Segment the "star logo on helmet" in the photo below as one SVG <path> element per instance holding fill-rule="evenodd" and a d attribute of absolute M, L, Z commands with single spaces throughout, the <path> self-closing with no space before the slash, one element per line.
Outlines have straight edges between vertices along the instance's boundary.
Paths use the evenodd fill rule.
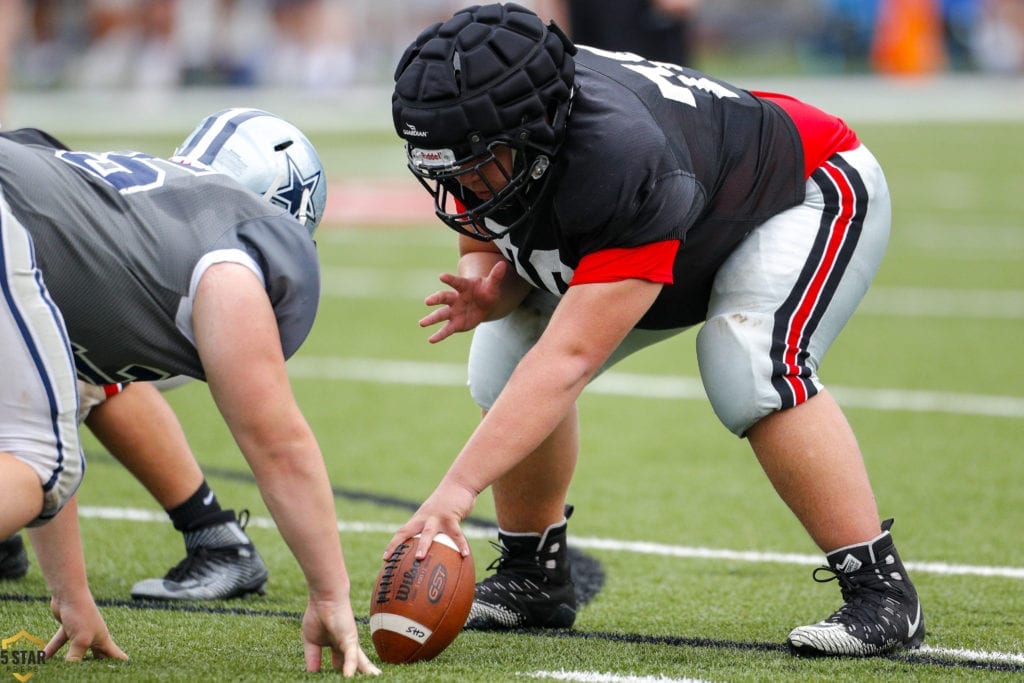
<path fill-rule="evenodd" d="M 316 219 L 311 199 L 321 179 L 321 172 L 319 171 L 308 177 L 303 177 L 290 155 L 286 155 L 288 167 L 288 178 L 286 182 L 280 185 L 270 198 L 271 202 L 284 208 L 294 216 L 299 216 L 303 209 L 309 213 L 309 218 Z M 307 206 L 303 206 L 304 202 L 308 202 Z"/>

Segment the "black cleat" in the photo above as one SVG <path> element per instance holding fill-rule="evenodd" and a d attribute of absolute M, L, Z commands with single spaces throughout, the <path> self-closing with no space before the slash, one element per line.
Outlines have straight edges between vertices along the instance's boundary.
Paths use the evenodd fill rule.
<path fill-rule="evenodd" d="M 519 628 L 569 628 L 574 624 L 577 610 L 575 587 L 571 577 L 566 542 L 567 521 L 547 528 L 543 534 L 498 532 L 500 544 L 491 544 L 502 553 L 487 569 L 496 569 L 495 574 L 476 584 L 475 597 L 465 628 L 479 630 L 503 630 Z"/>
<path fill-rule="evenodd" d="M 871 656 L 901 649 L 916 649 L 922 644 L 925 634 L 924 620 L 916 591 L 907 574 L 889 533 L 892 523 L 891 518 L 882 524 L 882 534 L 872 541 L 839 549 L 829 554 L 827 560 L 828 566 L 816 568 L 813 576 L 817 582 L 839 581 L 845 604 L 825 620 L 815 624 L 796 628 L 788 635 L 788 644 L 792 654 L 808 656 Z M 820 571 L 833 575 L 823 579 L 818 577 Z"/>
<path fill-rule="evenodd" d="M 0 580 L 15 580 L 24 577 L 29 567 L 29 562 L 21 534 L 16 534 L 0 542 Z"/>

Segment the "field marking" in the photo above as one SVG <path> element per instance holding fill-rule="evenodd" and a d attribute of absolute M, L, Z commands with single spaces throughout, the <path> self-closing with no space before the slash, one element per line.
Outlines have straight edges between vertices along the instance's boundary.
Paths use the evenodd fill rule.
<path fill-rule="evenodd" d="M 993 290 L 887 286 L 879 285 L 870 288 L 858 311 L 870 315 L 900 317 L 988 319 L 1024 320 L 1024 290 Z M 390 269 L 366 267 L 322 266 L 322 294 L 326 297 L 360 299 L 382 299 L 401 298 L 422 301 L 426 295 L 444 287 L 437 279 L 443 269 Z"/>
<path fill-rule="evenodd" d="M 673 545 L 654 542 L 633 541 L 569 535 L 573 546 L 577 548 L 691 559 L 731 561 L 753 563 L 774 563 L 805 566 L 817 566 L 822 564 L 822 556 L 809 554 L 749 551 Z M 917 572 L 948 576 L 970 576 L 1004 578 L 1024 580 L 1024 567 L 1008 567 L 956 564 L 941 562 L 904 562 L 907 569 Z M 87 518 L 139 522 L 167 523 L 166 512 L 148 509 L 82 505 L 79 509 L 80 517 Z M 379 522 L 352 521 L 338 520 L 338 531 L 345 533 L 367 533 L 392 535 L 398 525 Z M 462 530 L 466 538 L 491 539 L 496 531 L 492 528 L 468 526 Z M 273 519 L 266 517 L 250 517 L 249 526 L 264 529 L 276 529 Z"/>
<path fill-rule="evenodd" d="M 316 357 L 300 355 L 288 361 L 289 376 L 298 379 L 314 379 L 428 386 L 466 386 L 466 364 L 389 360 L 348 357 Z M 828 385 L 829 389 L 843 407 L 888 411 L 933 412 L 1011 418 L 1024 418 L 1024 398 L 1018 397 L 885 388 L 871 389 Z M 699 379 L 693 377 L 632 373 L 609 371 L 595 380 L 586 390 L 590 393 L 660 399 L 706 400 L 706 394 Z"/>
<path fill-rule="evenodd" d="M 578 537 L 570 535 L 573 547 L 692 559 L 707 559 L 757 563 L 773 563 L 808 566 L 818 566 L 822 564 L 821 555 L 736 550 L 681 546 L 641 541 L 626 541 L 589 537 Z M 904 563 L 907 569 L 917 572 L 949 576 L 973 576 L 1006 578 L 1024 580 L 1024 567 L 1006 567 L 954 564 L 939 562 L 909 562 Z"/>
<path fill-rule="evenodd" d="M 1024 664 L 1024 654 L 952 648 L 939 648 L 926 645 L 922 645 L 918 650 L 905 653 L 910 657 L 919 656 L 938 655 L 961 660 L 994 662 L 999 663 Z"/>
<path fill-rule="evenodd" d="M 627 675 L 586 671 L 546 671 L 542 670 L 520 674 L 527 677 L 579 682 L 584 683 L 707 683 L 706 679 L 686 678 L 673 678 L 661 675 L 650 676 Z"/>
<path fill-rule="evenodd" d="M 816 555 L 746 551 L 679 546 L 658 543 L 569 536 L 574 547 L 697 559 L 710 559 L 757 563 L 777 563 L 813 566 L 821 565 L 821 557 Z M 938 562 L 905 562 L 907 569 L 918 572 L 950 576 L 957 575 L 1006 578 L 1024 580 L 1024 567 L 1003 567 L 960 565 Z M 922 646 L 919 650 L 905 653 L 908 658 L 940 656 L 966 661 L 977 661 L 1024 665 L 1024 653 L 1003 652 Z M 168 520 L 166 512 L 148 509 L 82 505 L 79 509 L 79 516 L 83 518 L 167 524 Z M 396 525 L 380 522 L 350 521 L 338 520 L 337 527 L 340 533 L 368 533 L 392 535 Z M 639 677 L 615 677 L 611 678 L 562 678 L 561 680 L 586 681 L 596 683 L 607 681 L 628 683 L 682 681 L 698 680 Z M 490 539 L 496 533 L 494 529 L 467 526 L 462 532 L 469 538 Z M 270 517 L 250 517 L 248 526 L 264 529 L 277 529 Z M 611 675 L 588 672 L 565 672 L 570 675 L 581 674 L 599 676 Z M 533 672 L 551 678 L 550 672 Z"/>

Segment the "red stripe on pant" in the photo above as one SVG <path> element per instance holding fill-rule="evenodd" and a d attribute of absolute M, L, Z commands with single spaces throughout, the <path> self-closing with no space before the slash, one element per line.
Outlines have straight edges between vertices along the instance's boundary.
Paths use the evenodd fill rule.
<path fill-rule="evenodd" d="M 819 264 L 804 294 L 790 319 L 785 341 L 786 352 L 782 360 L 787 369 L 785 380 L 790 387 L 795 400 L 794 405 L 798 405 L 807 400 L 807 390 L 799 377 L 801 369 L 797 362 L 797 353 L 808 322 L 817 304 L 823 287 L 834 267 L 841 247 L 848 235 L 855 208 L 854 191 L 845 175 L 834 164 L 826 162 L 822 167 L 835 185 L 839 193 L 841 209 L 831 225 L 829 239 Z"/>

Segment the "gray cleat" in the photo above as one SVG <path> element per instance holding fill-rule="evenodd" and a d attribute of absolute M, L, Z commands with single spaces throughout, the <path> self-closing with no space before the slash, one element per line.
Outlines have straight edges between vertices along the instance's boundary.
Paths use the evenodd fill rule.
<path fill-rule="evenodd" d="M 254 593 L 261 595 L 265 594 L 268 570 L 260 555 L 244 531 L 249 515 L 247 510 L 242 510 L 236 522 L 233 511 L 224 511 L 231 518 L 184 533 L 187 556 L 168 572 L 164 578 L 146 579 L 135 584 L 131 591 L 132 598 L 139 600 L 218 600 L 239 597 Z"/>

